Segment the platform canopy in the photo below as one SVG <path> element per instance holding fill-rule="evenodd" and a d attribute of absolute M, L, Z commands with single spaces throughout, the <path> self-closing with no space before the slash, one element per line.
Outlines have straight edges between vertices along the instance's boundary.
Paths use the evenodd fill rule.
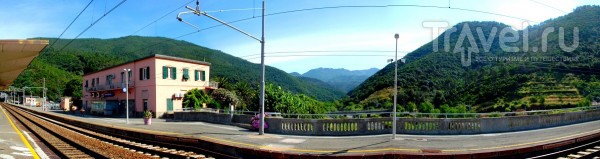
<path fill-rule="evenodd" d="M 47 40 L 0 40 L 0 90 L 5 89 L 14 82 L 14 81 L 19 75 L 31 62 L 34 58 L 38 56 L 43 49 L 48 45 L 49 41 Z"/>

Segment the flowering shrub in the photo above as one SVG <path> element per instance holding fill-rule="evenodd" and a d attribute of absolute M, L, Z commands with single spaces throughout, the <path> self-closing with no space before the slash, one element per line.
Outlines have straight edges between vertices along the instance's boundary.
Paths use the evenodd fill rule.
<path fill-rule="evenodd" d="M 254 129 L 259 129 L 260 125 L 260 114 L 259 114 L 255 115 L 255 116 L 251 118 L 251 123 Z M 265 120 L 264 127 L 265 129 L 268 128 L 268 125 Z M 267 113 L 266 114 L 265 112 L 265 117 L 267 117 L 271 115 Z"/>

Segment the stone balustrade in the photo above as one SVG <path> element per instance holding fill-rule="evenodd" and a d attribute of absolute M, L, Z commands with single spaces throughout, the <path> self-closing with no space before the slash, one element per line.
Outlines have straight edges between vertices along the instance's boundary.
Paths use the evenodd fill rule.
<path fill-rule="evenodd" d="M 545 128 L 578 123 L 596 120 L 600 119 L 600 109 L 575 112 L 570 112 L 558 114 L 552 114 L 519 116 L 480 118 L 397 118 L 397 134 L 444 135 L 475 134 L 507 132 Z M 265 118 L 265 120 L 269 126 L 265 131 L 269 133 L 297 135 L 311 135 L 334 136 L 388 134 L 392 129 L 392 118 L 387 117 L 381 118 L 349 119 L 300 119 L 273 117 Z M 174 120 L 189 121 L 202 121 L 223 124 L 231 124 L 235 125 L 244 124 L 250 124 L 251 115 L 239 115 L 223 114 L 207 112 L 175 112 Z"/>

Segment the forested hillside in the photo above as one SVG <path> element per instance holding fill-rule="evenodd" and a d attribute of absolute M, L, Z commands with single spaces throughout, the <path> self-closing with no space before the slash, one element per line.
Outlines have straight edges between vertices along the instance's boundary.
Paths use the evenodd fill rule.
<path fill-rule="evenodd" d="M 81 75 L 153 54 L 160 54 L 204 61 L 212 63 L 210 75 L 212 79 L 221 79 L 220 82 L 235 83 L 243 82 L 253 87 L 258 87 L 260 79 L 260 65 L 252 63 L 217 50 L 207 48 L 183 41 L 159 37 L 128 36 L 114 39 L 75 39 L 65 50 L 59 51 L 70 39 L 61 39 L 52 47 L 46 48 L 19 77 L 13 85 L 18 87 L 27 86 L 41 86 L 41 78 L 45 77 L 49 88 L 48 96 L 54 100 L 61 96 L 81 97 Z M 290 75 L 285 72 L 273 67 L 266 67 L 266 78 L 267 82 L 274 84 L 294 93 L 299 93 L 325 101 L 331 101 L 345 96 L 343 92 L 338 91 L 325 85 L 318 85 Z M 46 38 L 52 43 L 57 39 Z"/>
<path fill-rule="evenodd" d="M 398 78 L 399 94 L 398 101 L 404 106 L 400 109 L 411 111 L 416 109 L 422 112 L 444 112 L 447 108 L 470 107 L 473 111 L 488 112 L 572 107 L 588 105 L 600 97 L 599 77 L 600 71 L 600 42 L 600 20 L 591 20 L 600 18 L 600 6 L 582 6 L 567 15 L 545 21 L 537 25 L 528 27 L 526 33 L 522 30 L 514 30 L 503 24 L 495 22 L 466 22 L 458 24 L 438 37 L 438 52 L 434 51 L 433 41 L 406 55 L 407 63 L 399 65 Z M 365 81 L 355 89 L 348 93 L 350 97 L 344 101 L 346 110 L 357 109 L 386 108 L 391 105 L 393 89 L 393 64 L 390 64 Z M 507 51 L 500 48 L 499 33 L 504 28 L 510 29 L 516 34 L 518 40 L 507 43 L 509 47 L 517 47 L 519 51 L 513 50 Z M 574 28 L 578 29 L 579 43 L 575 50 L 571 51 L 560 48 L 559 37 L 559 31 L 561 27 L 564 31 L 564 46 L 573 46 Z M 461 61 L 461 54 L 468 58 L 467 54 L 453 52 L 457 43 L 461 44 L 466 49 L 478 49 L 470 57 L 471 62 L 465 64 L 465 60 Z M 544 40 L 543 31 L 547 28 L 554 28 L 554 32 L 547 35 L 547 51 L 541 47 Z M 470 46 L 469 41 L 470 37 L 459 37 L 462 32 L 470 32 L 477 46 Z M 523 44 L 524 35 L 528 36 L 528 46 Z M 447 40 L 450 46 L 446 51 L 444 44 Z M 509 37 L 516 36 L 509 33 Z M 452 32 L 449 37 L 445 35 Z"/>

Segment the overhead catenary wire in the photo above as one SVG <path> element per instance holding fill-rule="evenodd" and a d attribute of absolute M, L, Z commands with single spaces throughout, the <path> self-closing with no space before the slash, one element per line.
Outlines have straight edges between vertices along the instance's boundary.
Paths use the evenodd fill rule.
<path fill-rule="evenodd" d="M 567 12 L 552 6 L 548 5 L 544 3 L 539 2 L 535 0 L 529 0 L 531 1 L 538 4 L 551 8 L 555 10 L 563 13 L 567 13 Z"/>
<path fill-rule="evenodd" d="M 375 50 L 308 50 L 306 51 L 284 51 L 268 52 L 264 53 L 267 54 L 289 54 L 308 53 L 364 53 L 368 52 L 383 53 L 392 53 L 396 51 Z M 243 58 L 255 56 L 260 56 L 260 54 L 250 54 L 248 55 L 240 56 L 238 57 Z M 411 51 L 397 51 L 399 52 L 404 53 L 408 53 Z"/>
<path fill-rule="evenodd" d="M 441 6 L 434 6 L 412 5 L 364 5 L 360 6 L 337 6 L 323 7 L 309 8 L 292 10 L 277 12 L 264 15 L 269 16 L 286 14 L 293 13 L 308 11 L 321 10 L 327 9 L 348 8 L 370 8 L 377 7 L 375 8 L 390 7 L 415 7 L 432 8 L 449 9 Z M 471 12 L 475 12 L 500 16 L 516 19 L 522 20 L 531 21 L 524 18 L 515 17 L 497 13 L 461 8 L 449 8 L 451 9 Z M 204 28 L 196 28 L 197 30 L 174 37 L 171 39 L 177 39 L 198 33 L 207 30 L 225 25 L 223 24 L 217 24 L 212 26 Z M 134 51 L 128 52 L 129 53 L 137 52 L 143 50 L 148 49 L 170 40 L 166 39 L 159 42 L 151 44 L 145 47 L 143 47 Z M 229 24 L 240 22 L 262 17 L 263 16 L 253 16 L 252 17 L 244 18 L 232 21 L 226 22 Z"/>
<path fill-rule="evenodd" d="M 159 18 L 153 21 L 141 28 L 137 30 L 133 33 L 130 35 L 133 35 L 153 24 L 163 19 L 167 16 L 171 14 L 181 8 L 183 8 L 190 3 L 191 3 L 196 0 L 192 0 L 188 2 L 179 7 L 178 7 L 171 11 L 165 14 Z"/>
<path fill-rule="evenodd" d="M 63 46 L 60 50 L 62 53 L 62 50 L 72 43 L 72 42 L 83 34 L 87 31 L 93 26 L 96 24 L 110 13 L 120 6 L 125 2 L 128 0 L 123 0 L 115 6 L 95 21 L 89 26 L 86 28 L 79 34 L 74 38 L 70 40 L 67 44 Z"/>
<path fill-rule="evenodd" d="M 84 8 L 84 9 L 79 12 L 79 13 L 63 31 L 58 37 L 58 38 L 51 43 L 48 48 L 52 47 L 63 35 L 72 25 L 82 14 L 92 3 L 95 0 L 91 0 Z"/>

